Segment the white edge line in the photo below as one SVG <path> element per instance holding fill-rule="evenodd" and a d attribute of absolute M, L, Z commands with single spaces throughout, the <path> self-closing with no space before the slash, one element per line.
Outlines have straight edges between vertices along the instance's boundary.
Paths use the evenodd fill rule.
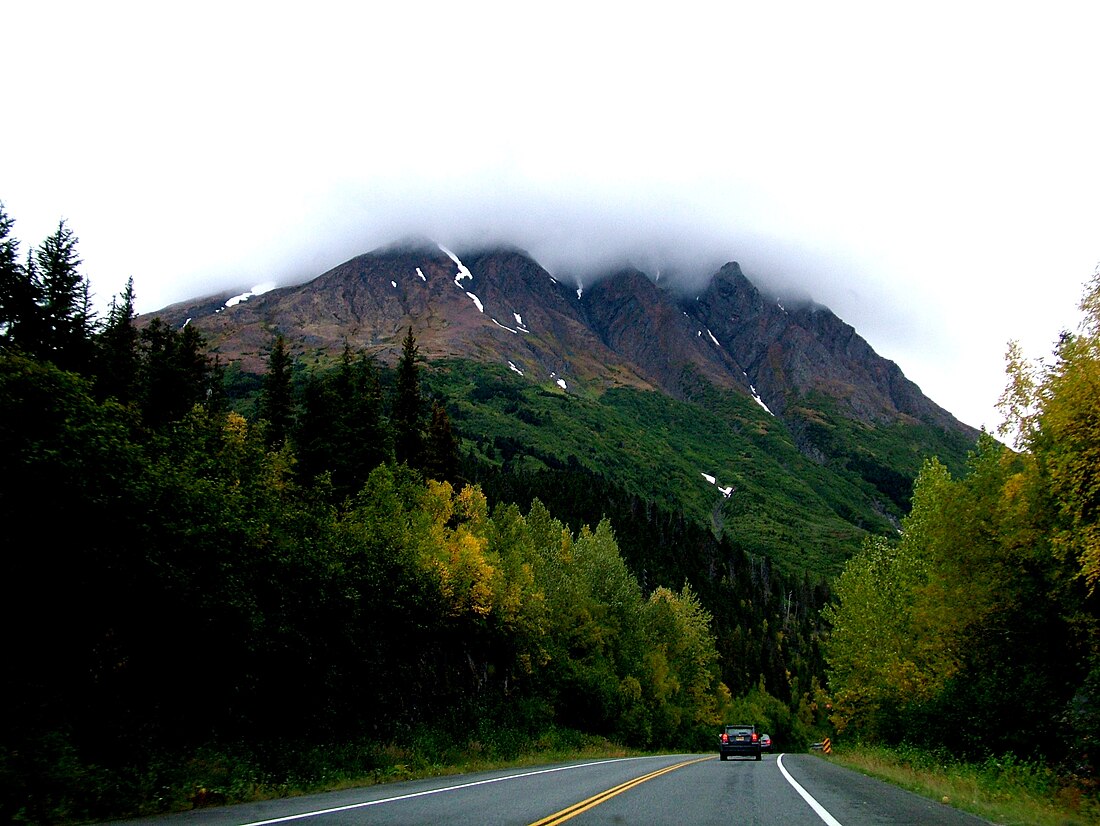
<path fill-rule="evenodd" d="M 357 809 L 386 803 L 399 801 L 500 782 L 502 781 L 582 768 L 609 763 L 648 758 L 617 758 L 613 759 L 532 771 L 514 775 L 509 775 L 451 786 L 447 786 L 413 793 L 337 807 L 300 813 L 277 818 L 241 824 L 241 826 L 264 826 Z M 841 825 L 834 822 L 835 826 Z"/>
<path fill-rule="evenodd" d="M 843 826 L 800 785 L 790 774 L 783 765 L 782 760 L 782 753 L 777 759 L 777 764 L 783 776 L 820 818 L 825 823 L 829 826 Z"/>

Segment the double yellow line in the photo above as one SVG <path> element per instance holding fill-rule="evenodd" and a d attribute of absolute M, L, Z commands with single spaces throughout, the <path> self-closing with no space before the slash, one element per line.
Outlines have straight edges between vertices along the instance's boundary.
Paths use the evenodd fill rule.
<path fill-rule="evenodd" d="M 686 766 L 713 758 L 703 757 L 686 761 L 663 768 L 631 780 L 586 799 L 547 817 L 534 822 L 529 826 L 553 826 L 564 822 L 614 797 L 647 781 Z"/>

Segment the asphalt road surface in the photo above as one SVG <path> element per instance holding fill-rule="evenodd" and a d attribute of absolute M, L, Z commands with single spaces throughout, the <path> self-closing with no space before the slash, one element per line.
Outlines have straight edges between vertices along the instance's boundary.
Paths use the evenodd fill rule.
<path fill-rule="evenodd" d="M 760 762 L 750 758 L 719 761 L 717 754 L 686 754 L 571 763 L 535 768 L 506 770 L 384 785 L 304 797 L 192 811 L 153 819 L 126 822 L 162 826 L 347 826 L 351 824 L 468 824 L 472 826 L 537 826 L 613 824 L 688 824 L 826 826 L 977 826 L 988 822 L 837 766 L 824 757 L 804 754 L 765 755 Z"/>

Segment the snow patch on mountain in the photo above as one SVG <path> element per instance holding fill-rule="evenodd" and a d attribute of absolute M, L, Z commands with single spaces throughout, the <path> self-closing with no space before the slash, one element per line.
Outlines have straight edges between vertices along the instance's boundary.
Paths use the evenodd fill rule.
<path fill-rule="evenodd" d="M 753 398 L 765 411 L 774 416 L 774 414 L 760 396 L 757 392 L 754 386 L 750 385 L 750 388 Z"/>
<path fill-rule="evenodd" d="M 226 308 L 235 306 L 240 303 L 246 301 L 250 298 L 268 292 L 276 287 L 275 282 L 264 282 L 241 294 L 229 298 L 224 304 Z"/>
<path fill-rule="evenodd" d="M 463 278 L 473 281 L 473 275 L 469 269 L 462 263 L 455 253 L 440 244 L 439 249 L 443 252 L 456 264 L 458 271 L 454 279 L 454 283 L 461 288 L 461 282 Z"/>
<path fill-rule="evenodd" d="M 700 473 L 709 484 L 717 486 L 720 493 L 722 493 L 723 497 L 729 499 L 734 489 L 733 485 L 724 487 L 717 485 L 717 481 L 716 477 L 705 472 Z"/>

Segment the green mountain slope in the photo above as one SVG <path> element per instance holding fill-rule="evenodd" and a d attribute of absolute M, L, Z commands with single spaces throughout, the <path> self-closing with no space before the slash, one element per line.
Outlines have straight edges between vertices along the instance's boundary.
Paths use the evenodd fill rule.
<path fill-rule="evenodd" d="M 538 385 L 499 367 L 463 360 L 431 362 L 423 375 L 426 389 L 445 400 L 455 431 L 474 460 L 505 474 L 574 467 L 604 479 L 631 494 L 706 526 L 751 554 L 765 556 L 787 573 L 830 576 L 857 547 L 866 533 L 890 534 L 907 508 L 910 485 L 925 458 L 936 455 L 950 467 L 961 467 L 970 446 L 963 436 L 920 424 L 869 425 L 838 415 L 827 397 L 806 397 L 795 407 L 796 433 L 741 393 L 714 388 L 696 375 L 689 400 L 678 400 L 657 392 L 626 388 L 613 388 L 600 395 L 567 393 L 552 382 Z"/>

